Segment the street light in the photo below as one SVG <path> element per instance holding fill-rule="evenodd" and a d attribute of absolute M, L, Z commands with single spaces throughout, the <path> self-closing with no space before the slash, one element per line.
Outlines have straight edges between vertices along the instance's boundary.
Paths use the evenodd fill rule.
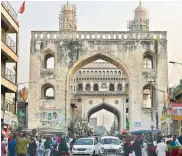
<path fill-rule="evenodd" d="M 177 62 L 173 61 L 169 61 L 169 63 L 173 64 L 177 64 L 182 65 L 182 63 Z"/>

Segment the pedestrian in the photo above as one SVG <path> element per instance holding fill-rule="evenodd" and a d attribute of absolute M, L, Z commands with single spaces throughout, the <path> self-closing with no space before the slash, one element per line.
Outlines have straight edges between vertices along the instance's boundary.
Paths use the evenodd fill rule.
<path fill-rule="evenodd" d="M 38 156 L 43 156 L 44 154 L 44 146 L 41 139 L 39 139 L 38 152 Z"/>
<path fill-rule="evenodd" d="M 147 144 L 145 140 L 145 138 L 142 142 L 142 156 L 148 156 L 147 151 Z"/>
<path fill-rule="evenodd" d="M 47 136 L 45 143 L 44 144 L 45 152 L 45 156 L 50 156 L 51 152 L 51 147 L 50 142 L 48 137 Z"/>
<path fill-rule="evenodd" d="M 58 148 L 59 152 L 59 156 L 62 156 L 69 155 L 68 150 L 69 150 L 67 144 L 65 140 L 65 138 L 61 138 L 60 143 Z"/>
<path fill-rule="evenodd" d="M 161 142 L 157 144 L 157 146 L 156 150 L 157 156 L 166 156 L 167 149 L 168 150 L 166 142 L 165 144 L 165 139 L 160 140 L 162 141 L 158 141 Z"/>
<path fill-rule="evenodd" d="M 8 146 L 9 156 L 15 156 L 15 148 L 17 143 L 16 134 L 13 134 L 12 138 L 13 139 L 8 142 Z"/>
<path fill-rule="evenodd" d="M 31 141 L 27 138 L 26 133 L 23 133 L 23 136 L 19 139 L 18 139 L 15 149 L 15 153 L 16 151 L 17 156 L 26 156 L 27 152 L 27 145 L 31 143 Z"/>
<path fill-rule="evenodd" d="M 131 146 L 130 138 L 127 138 L 125 144 L 124 142 L 124 146 L 125 156 L 129 156 L 130 152 Z"/>
<path fill-rule="evenodd" d="M 7 153 L 6 148 L 7 145 L 5 139 L 4 141 L 4 137 L 1 133 L 1 156 L 6 156 Z"/>
<path fill-rule="evenodd" d="M 134 151 L 136 156 L 141 156 L 142 155 L 141 146 L 141 142 L 139 137 L 138 136 L 134 142 L 131 147 L 132 151 Z"/>
<path fill-rule="evenodd" d="M 32 138 L 32 140 L 30 141 L 33 141 L 29 144 L 29 148 L 28 153 L 29 151 L 30 156 L 35 156 L 36 152 L 37 146 L 35 139 L 36 138 Z"/>
<path fill-rule="evenodd" d="M 152 136 L 149 136 L 149 140 L 147 145 L 148 155 L 149 156 L 156 156 L 155 148 L 154 143 L 152 139 Z"/>

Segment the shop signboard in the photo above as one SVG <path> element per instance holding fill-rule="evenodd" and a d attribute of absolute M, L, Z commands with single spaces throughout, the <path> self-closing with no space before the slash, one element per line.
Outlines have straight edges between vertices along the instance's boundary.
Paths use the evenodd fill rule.
<path fill-rule="evenodd" d="M 172 105 L 172 109 L 173 119 L 176 120 L 182 120 L 182 103 L 173 103 Z"/>

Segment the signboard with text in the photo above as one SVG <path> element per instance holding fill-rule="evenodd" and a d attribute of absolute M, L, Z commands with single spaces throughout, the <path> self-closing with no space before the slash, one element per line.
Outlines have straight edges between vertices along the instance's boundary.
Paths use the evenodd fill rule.
<path fill-rule="evenodd" d="M 182 116 L 182 103 L 177 104 L 175 103 L 173 104 L 172 105 L 172 110 L 173 116 Z"/>

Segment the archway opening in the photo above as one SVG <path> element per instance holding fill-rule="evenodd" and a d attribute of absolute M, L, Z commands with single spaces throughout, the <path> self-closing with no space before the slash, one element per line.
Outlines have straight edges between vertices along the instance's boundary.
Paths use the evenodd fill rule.
<path fill-rule="evenodd" d="M 41 89 L 41 99 L 55 99 L 54 86 L 52 84 L 46 83 L 48 84 L 44 84 Z"/>
<path fill-rule="evenodd" d="M 109 91 L 114 91 L 115 89 L 114 84 L 111 83 L 109 86 Z"/>
<path fill-rule="evenodd" d="M 47 69 L 53 69 L 55 64 L 54 61 L 55 63 L 54 56 L 54 55 L 50 53 L 47 53 L 44 57 L 44 68 Z"/>
<path fill-rule="evenodd" d="M 102 96 L 108 96 L 107 92 L 109 91 L 109 85 L 112 84 L 110 87 L 111 92 L 108 93 L 114 93 L 114 92 L 118 93 L 117 88 L 117 84 L 121 83 L 125 85 L 129 83 L 130 76 L 131 74 L 128 68 L 125 63 L 120 60 L 116 58 L 114 58 L 106 54 L 94 53 L 91 54 L 88 55 L 90 56 L 85 56 L 79 59 L 68 72 L 68 80 L 67 87 L 71 88 L 70 87 L 70 83 L 71 85 L 73 78 L 77 77 L 76 80 L 78 80 L 74 83 L 80 83 L 84 84 L 82 86 L 84 91 L 86 90 L 87 92 L 76 92 L 76 90 L 74 95 L 69 92 L 68 93 L 69 99 L 74 99 L 78 97 L 84 98 L 87 96 L 97 96 L 97 98 L 102 98 Z M 115 67 L 112 69 L 108 69 L 107 67 L 104 69 L 99 69 L 96 71 L 93 69 L 96 67 L 92 66 L 91 68 L 86 67 L 98 61 L 99 63 L 100 59 L 103 63 L 108 63 Z M 92 89 L 88 91 L 88 87 L 87 83 L 89 83 Z M 117 121 L 121 121 L 120 120 L 119 112 L 117 116 Z M 115 96 L 121 96 L 122 92 L 121 91 L 120 95 L 116 94 L 112 94 Z M 106 109 L 108 108 L 102 108 L 100 109 L 105 109 L 106 111 L 110 111 Z M 95 81 L 100 81 L 99 83 L 93 82 Z M 119 82 L 115 84 L 115 81 L 121 81 Z M 85 74 L 82 74 L 85 69 Z M 115 71 L 120 74 L 114 74 L 112 73 L 117 73 Z M 120 82 L 125 80 L 125 83 Z M 121 128 L 121 126 L 119 123 L 119 127 Z M 112 110 L 109 112 L 113 113 Z M 86 81 L 87 82 L 82 82 L 82 81 Z M 84 108 L 81 105 L 82 109 Z M 101 71 L 104 70 L 105 72 Z"/>
<path fill-rule="evenodd" d="M 93 120 L 95 125 L 94 126 L 102 126 L 106 128 L 109 133 L 110 131 L 113 135 L 116 131 L 118 132 L 120 131 L 120 127 L 121 127 L 120 123 L 121 119 L 120 117 L 121 115 L 119 110 L 111 105 L 108 104 L 104 102 L 101 104 L 91 108 L 88 113 L 88 121 L 90 125 L 91 123 L 93 127 Z M 95 121 L 96 119 L 97 117 L 97 121 Z"/>

